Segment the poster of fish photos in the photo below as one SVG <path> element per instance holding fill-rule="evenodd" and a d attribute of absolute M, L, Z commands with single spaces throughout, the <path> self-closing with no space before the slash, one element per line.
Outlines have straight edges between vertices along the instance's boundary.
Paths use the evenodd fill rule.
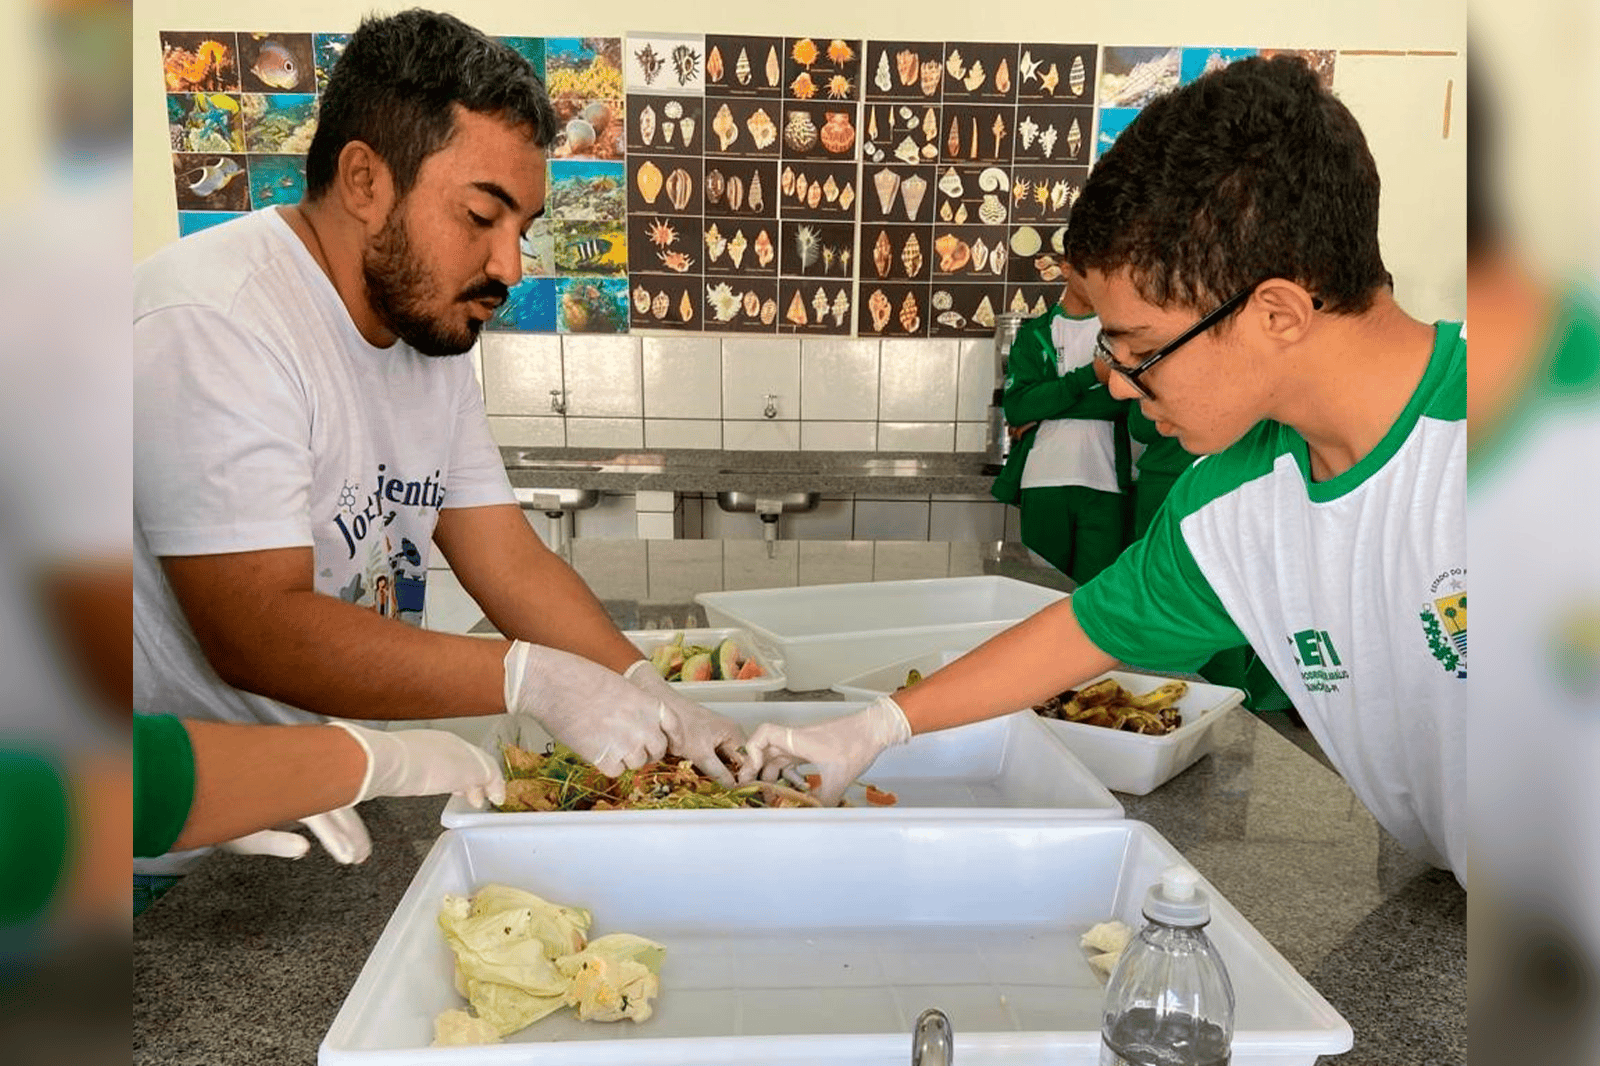
<path fill-rule="evenodd" d="M 501 37 L 543 76 L 559 120 L 549 154 L 547 211 L 522 239 L 523 277 L 489 328 L 535 332 L 675 331 L 920 337 L 988 335 L 1001 312 L 1043 313 L 1059 294 L 1066 224 L 1092 163 L 1157 95 L 1257 49 L 689 34 L 635 34 L 616 37 Z M 315 128 L 317 101 L 348 34 L 185 32 L 161 33 L 174 185 L 183 236 L 253 210 L 298 201 L 304 192 L 304 154 Z M 1335 52 L 1299 51 L 1327 85 L 1332 81 Z"/>

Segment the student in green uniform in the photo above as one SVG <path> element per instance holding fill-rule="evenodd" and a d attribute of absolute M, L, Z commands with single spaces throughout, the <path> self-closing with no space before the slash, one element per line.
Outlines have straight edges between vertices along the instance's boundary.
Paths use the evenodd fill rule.
<path fill-rule="evenodd" d="M 1396 304 L 1378 244 L 1379 173 L 1356 119 L 1297 57 L 1244 59 L 1157 98 L 1139 114 L 1094 168 L 1072 213 L 1066 255 L 1087 277 L 1113 396 L 1137 400 L 1158 429 L 1202 457 L 1179 478 L 1146 535 L 1094 580 L 928 677 L 851 715 L 807 727 L 763 725 L 748 740 L 749 769 L 769 777 L 806 762 L 820 770 L 819 800 L 830 803 L 888 747 L 924 733 L 1029 707 L 1121 662 L 1153 669 L 1192 671 L 1218 652 L 1248 642 L 1270 669 L 1337 770 L 1382 826 L 1419 857 L 1466 876 L 1466 347 L 1459 322 L 1421 322 Z"/>
<path fill-rule="evenodd" d="M 1104 386 L 1105 372 L 1092 357 L 1100 325 L 1084 290 L 1084 280 L 1069 269 L 1061 298 L 1048 312 L 1024 323 L 1011 347 L 1003 402 L 1006 422 L 1022 432 L 990 492 L 1000 501 L 1020 505 L 1022 543 L 1081 585 L 1112 563 L 1126 545 L 1123 492 L 1130 479 L 1130 451 L 1126 426 L 1127 402 L 1112 398 Z"/>

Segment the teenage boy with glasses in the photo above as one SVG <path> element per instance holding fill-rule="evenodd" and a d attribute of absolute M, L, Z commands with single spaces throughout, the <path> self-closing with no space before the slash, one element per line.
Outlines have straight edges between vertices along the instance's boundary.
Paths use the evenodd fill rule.
<path fill-rule="evenodd" d="M 1418 856 L 1464 875 L 1466 613 L 1465 490 L 1465 346 L 1459 323 L 1417 321 L 1395 303 L 1378 247 L 1379 174 L 1356 121 L 1297 58 L 1241 60 L 1148 105 L 1096 166 L 1072 214 L 1067 257 L 1085 271 L 1115 397 L 1138 400 L 1143 413 L 1202 459 L 1181 476 L 1146 536 L 1069 599 L 1047 608 L 912 687 L 845 718 L 805 728 L 761 726 L 747 745 L 763 776 L 802 762 L 820 767 L 823 802 L 831 801 L 887 747 L 922 733 L 1025 708 L 1120 663 L 1191 672 L 1215 652 L 1248 641 L 1268 665 L 1328 756 L 1380 823 Z"/>

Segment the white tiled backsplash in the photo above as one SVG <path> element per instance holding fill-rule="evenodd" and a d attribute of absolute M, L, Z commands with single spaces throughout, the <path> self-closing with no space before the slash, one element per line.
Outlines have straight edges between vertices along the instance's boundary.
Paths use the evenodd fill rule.
<path fill-rule="evenodd" d="M 507 446 L 886 451 L 981 451 L 992 382 L 991 340 L 915 340 L 596 336 L 562 336 L 491 332 L 483 335 L 481 351 L 486 407 L 496 442 Z"/>

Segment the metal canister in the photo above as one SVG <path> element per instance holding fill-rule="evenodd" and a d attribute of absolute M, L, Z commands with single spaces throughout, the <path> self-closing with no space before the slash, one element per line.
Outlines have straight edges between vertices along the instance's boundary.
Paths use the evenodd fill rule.
<path fill-rule="evenodd" d="M 986 472 L 998 473 L 1003 466 L 1010 449 L 1011 440 L 1006 430 L 1003 413 L 1003 395 L 1008 367 L 1009 352 L 1019 330 L 1029 316 L 1021 313 L 1009 312 L 997 316 L 993 342 L 993 391 L 987 414 L 985 445 Z"/>

